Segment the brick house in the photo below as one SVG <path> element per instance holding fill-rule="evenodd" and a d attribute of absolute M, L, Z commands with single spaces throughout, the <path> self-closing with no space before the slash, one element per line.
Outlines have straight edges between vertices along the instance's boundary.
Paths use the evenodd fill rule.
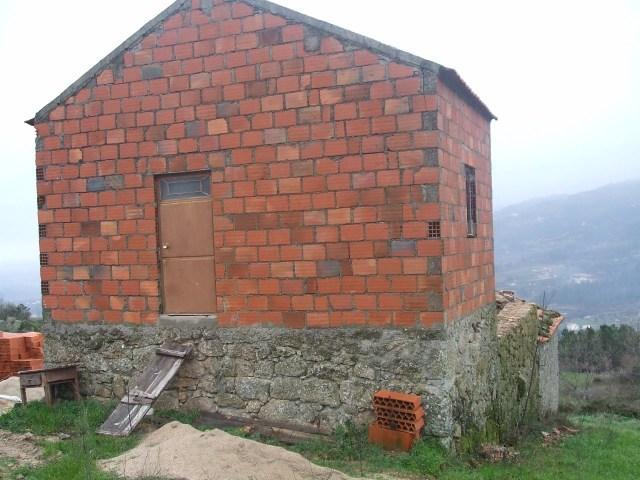
<path fill-rule="evenodd" d="M 143 367 L 145 356 L 165 338 L 191 342 L 198 352 L 163 398 L 167 404 L 191 406 L 327 430 L 349 417 L 364 422 L 370 413 L 371 392 L 383 387 L 422 394 L 427 415 L 427 432 L 447 439 L 460 429 L 482 426 L 491 396 L 495 333 L 490 141 L 491 112 L 453 70 L 263 0 L 178 0 L 96 65 L 29 121 L 37 130 L 36 159 L 43 304 L 48 318 L 45 344 L 48 362 L 82 361 L 84 392 L 101 397 L 119 395 L 124 380 Z"/>

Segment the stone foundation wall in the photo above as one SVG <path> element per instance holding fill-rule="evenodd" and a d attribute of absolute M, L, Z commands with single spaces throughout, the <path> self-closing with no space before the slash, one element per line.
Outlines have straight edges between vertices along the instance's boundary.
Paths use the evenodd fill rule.
<path fill-rule="evenodd" d="M 493 306 L 486 306 L 450 325 L 429 329 L 384 329 L 360 328 L 294 329 L 259 327 L 232 328 L 194 325 L 188 328 L 179 323 L 160 327 L 48 323 L 46 327 L 46 359 L 48 364 L 81 363 L 81 386 L 84 394 L 105 399 L 122 397 L 128 381 L 145 367 L 157 347 L 168 340 L 193 345 L 193 354 L 155 405 L 161 408 L 190 408 L 287 424 L 293 427 L 329 432 L 348 419 L 366 424 L 372 420 L 371 397 L 380 388 L 422 395 L 426 416 L 425 434 L 441 438 L 444 444 L 469 432 L 486 431 L 490 419 L 508 429 L 514 425 L 523 407 L 530 377 L 537 335 L 537 322 L 534 312 L 518 321 L 507 333 L 497 334 L 498 317 Z M 528 410 L 537 416 L 540 402 L 553 406 L 553 388 L 543 389 L 543 399 L 538 394 L 538 371 L 536 366 Z M 553 340 L 541 353 L 549 385 L 557 378 L 552 371 L 554 350 Z"/>
<path fill-rule="evenodd" d="M 101 398 L 118 398 L 124 394 L 126 382 L 145 367 L 157 346 L 168 340 L 193 345 L 194 356 L 186 362 L 156 405 L 165 408 L 194 408 L 243 417 L 253 417 L 328 432 L 349 418 L 362 424 L 371 420 L 371 394 L 382 388 L 414 393 L 422 396 L 427 418 L 426 434 L 446 437 L 451 431 L 451 410 L 441 407 L 449 403 L 450 384 L 445 329 L 417 330 L 350 328 L 328 329 L 287 329 L 258 327 L 238 328 L 195 328 L 191 329 L 150 327 L 71 325 L 55 323 L 46 327 L 46 359 L 49 364 L 76 362 L 81 364 L 81 385 L 84 394 Z"/>

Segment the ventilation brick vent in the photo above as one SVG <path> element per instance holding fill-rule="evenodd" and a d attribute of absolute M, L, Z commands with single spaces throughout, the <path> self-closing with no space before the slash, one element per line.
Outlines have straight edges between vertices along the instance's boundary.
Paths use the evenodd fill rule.
<path fill-rule="evenodd" d="M 36 170 L 36 180 L 39 181 L 43 181 L 45 178 L 44 171 L 44 167 L 37 167 Z"/>
<path fill-rule="evenodd" d="M 440 238 L 441 236 L 441 230 L 440 221 L 431 221 L 429 222 L 428 223 L 428 238 Z"/>
<path fill-rule="evenodd" d="M 45 204 L 45 197 L 41 195 L 37 197 L 37 203 L 38 209 L 43 209 Z"/>
<path fill-rule="evenodd" d="M 42 281 L 41 284 L 41 291 L 42 295 L 49 295 L 50 290 L 49 289 L 49 282 L 47 281 Z"/>
<path fill-rule="evenodd" d="M 48 254 L 46 253 L 41 253 L 40 256 L 40 265 L 43 266 L 47 266 L 49 262 Z"/>
<path fill-rule="evenodd" d="M 45 224 L 40 224 L 38 227 L 39 238 L 45 238 L 47 233 L 47 225 Z"/>

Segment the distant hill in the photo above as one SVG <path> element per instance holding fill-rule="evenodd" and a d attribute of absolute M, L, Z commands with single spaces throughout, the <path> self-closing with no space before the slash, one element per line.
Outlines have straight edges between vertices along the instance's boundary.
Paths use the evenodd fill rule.
<path fill-rule="evenodd" d="M 541 302 L 546 291 L 546 302 L 550 307 L 564 312 L 579 323 L 640 323 L 640 180 L 606 186 L 592 191 L 533 200 L 501 209 L 494 215 L 497 288 L 515 290 L 521 297 Z"/>

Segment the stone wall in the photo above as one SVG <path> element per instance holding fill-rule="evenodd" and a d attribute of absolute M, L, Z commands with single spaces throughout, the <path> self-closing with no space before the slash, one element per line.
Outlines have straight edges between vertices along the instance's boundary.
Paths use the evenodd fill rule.
<path fill-rule="evenodd" d="M 499 360 L 498 395 L 492 409 L 491 414 L 501 435 L 510 432 L 522 421 L 538 417 L 539 413 L 538 379 L 537 352 L 538 324 L 537 309 L 532 304 L 520 301 L 513 303 L 508 303 L 498 315 L 498 352 Z M 523 417 L 526 408 L 527 414 Z"/>
<path fill-rule="evenodd" d="M 287 424 L 293 428 L 329 432 L 349 419 L 361 424 L 367 424 L 372 418 L 371 397 L 379 389 L 389 389 L 422 395 L 426 416 L 425 434 L 437 437 L 447 446 L 453 439 L 473 435 L 509 434 L 518 423 L 556 411 L 558 398 L 557 335 L 538 346 L 538 317 L 533 305 L 522 302 L 507 305 L 497 316 L 494 306 L 486 306 L 452 324 L 430 329 L 379 329 L 365 328 L 292 329 L 263 327 L 226 328 L 211 324 L 164 323 L 159 326 L 94 325 L 46 322 L 46 356 L 48 364 L 81 363 L 81 385 L 84 394 L 103 399 L 118 398 L 124 394 L 128 380 L 137 375 L 149 361 L 156 347 L 168 340 L 193 345 L 193 353 L 156 405 L 161 408 L 186 408 L 217 412 L 227 415 Z"/>
<path fill-rule="evenodd" d="M 559 336 L 556 332 L 549 340 L 540 344 L 539 349 L 539 357 L 538 361 L 539 369 L 539 394 L 540 412 L 543 416 L 557 413 L 559 402 L 559 359 L 558 354 Z"/>
<path fill-rule="evenodd" d="M 348 419 L 363 424 L 372 419 L 371 402 L 372 394 L 381 389 L 391 389 L 421 395 L 426 414 L 425 434 L 441 438 L 445 444 L 465 430 L 484 428 L 488 406 L 495 395 L 496 356 L 495 313 L 493 307 L 486 307 L 452 325 L 429 329 L 382 329 L 360 328 L 296 329 L 259 327 L 227 328 L 217 326 L 203 327 L 98 325 L 46 323 L 46 356 L 48 364 L 81 363 L 81 386 L 84 394 L 104 399 L 118 398 L 124 394 L 128 380 L 140 372 L 149 361 L 156 347 L 169 340 L 194 346 L 192 358 L 185 363 L 157 404 L 160 408 L 190 408 L 218 412 L 235 417 L 254 418 L 288 424 L 293 427 L 328 432 Z"/>
<path fill-rule="evenodd" d="M 70 325 L 56 323 L 47 325 L 46 357 L 49 364 L 80 362 L 82 394 L 103 398 L 117 398 L 124 394 L 126 382 L 148 363 L 156 347 L 169 340 L 193 345 L 194 356 L 182 366 L 177 377 L 159 400 L 158 406 L 166 408 L 194 408 L 243 417 L 251 417 L 290 424 L 299 428 L 311 427 L 327 433 L 349 418 L 361 424 L 370 421 L 371 395 L 382 387 L 422 395 L 427 417 L 427 435 L 448 436 L 452 422 L 449 410 L 441 408 L 446 395 L 448 368 L 445 330 L 417 330 L 349 328 L 331 329 L 290 329 L 257 327 L 239 328 L 180 329 L 155 327 Z"/>
<path fill-rule="evenodd" d="M 452 394 L 452 418 L 455 422 L 452 426 L 452 435 L 456 437 L 472 431 L 484 431 L 493 400 L 497 396 L 496 381 L 498 361 L 498 352 L 496 330 L 496 315 L 495 308 L 491 305 L 477 311 L 463 318 L 449 326 L 449 352 Z"/>

